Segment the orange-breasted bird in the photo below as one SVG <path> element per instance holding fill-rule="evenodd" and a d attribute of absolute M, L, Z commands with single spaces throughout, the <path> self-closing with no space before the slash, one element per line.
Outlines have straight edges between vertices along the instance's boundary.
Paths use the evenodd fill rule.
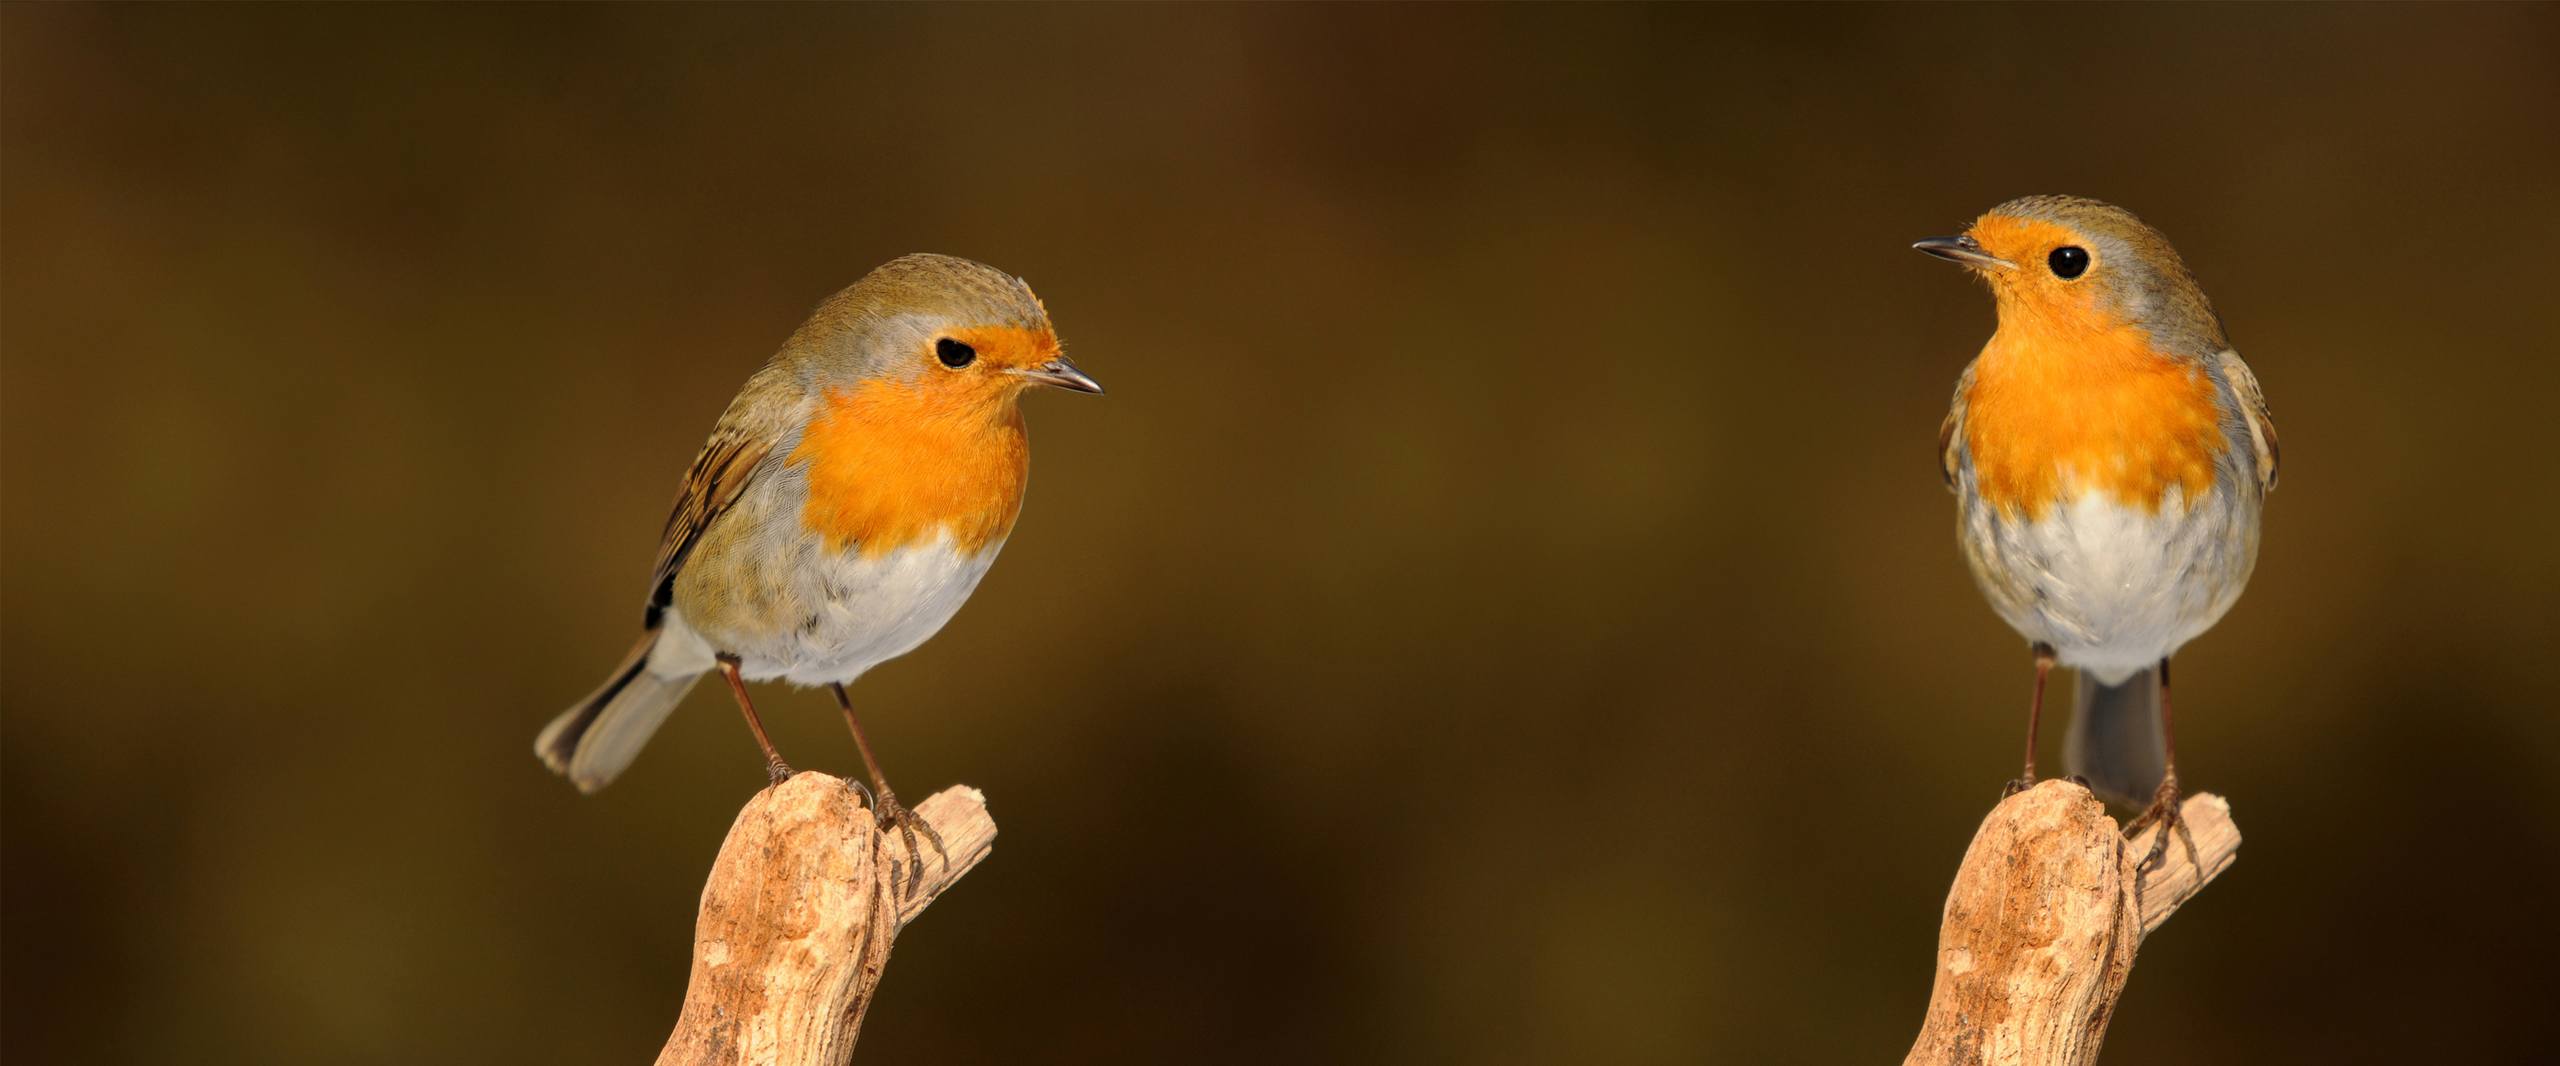
<path fill-rule="evenodd" d="M 1033 385 L 1100 394 L 1101 387 L 1066 358 L 1045 308 L 1024 281 L 985 265 L 949 256 L 916 254 L 890 261 L 822 303 L 732 401 L 684 479 L 657 552 L 638 642 L 601 686 L 553 720 L 534 743 L 544 763 L 590 793 L 623 771 L 702 674 L 722 673 L 778 784 L 792 773 L 762 728 L 745 682 L 775 679 L 832 689 L 867 767 L 880 823 L 899 827 L 916 862 L 916 821 L 896 802 L 856 718 L 846 687 L 867 670 L 917 648 L 954 616 L 995 560 L 1020 513 L 1028 477 L 1028 444 L 1018 398 Z"/>
<path fill-rule="evenodd" d="M 2148 807 L 2130 829 L 2155 820 L 2180 833 L 2168 667 L 2172 653 L 2216 623 L 2234 605 L 2255 566 L 2264 498 L 2278 480 L 2278 438 L 2256 379 L 2226 338 L 2222 322 L 2176 251 L 2162 235 L 2122 208 L 2083 198 L 2035 195 L 1996 206 L 1959 235 L 1918 241 L 1916 249 L 1965 266 L 1992 288 L 1999 320 L 1994 335 L 1961 377 L 1939 435 L 1941 470 L 1959 501 L 1959 539 L 1978 584 L 1998 613 L 2032 644 L 2035 672 L 2022 787 L 2035 781 L 2036 733 L 2046 675 L 2056 662 L 2077 670 L 2078 706 L 2065 747 L 2068 770 L 2117 803 Z"/>

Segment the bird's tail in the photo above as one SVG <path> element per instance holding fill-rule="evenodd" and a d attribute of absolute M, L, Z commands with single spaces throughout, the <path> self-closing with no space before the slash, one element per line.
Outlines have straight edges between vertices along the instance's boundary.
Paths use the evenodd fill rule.
<path fill-rule="evenodd" d="M 2068 771 L 2087 780 L 2095 793 L 2112 802 L 2132 808 L 2147 807 L 2166 772 L 2167 751 L 2163 728 L 2159 669 L 2153 666 L 2114 686 L 2099 683 L 2084 670 L 2077 674 L 2077 707 L 2066 739 L 2065 760 Z"/>
<path fill-rule="evenodd" d="M 554 771 L 568 777 L 583 793 L 599 791 L 623 771 L 699 678 L 698 674 L 672 679 L 658 677 L 647 666 L 660 633 L 654 629 L 642 637 L 619 667 L 594 692 L 556 717 L 535 739 L 535 753 Z"/>

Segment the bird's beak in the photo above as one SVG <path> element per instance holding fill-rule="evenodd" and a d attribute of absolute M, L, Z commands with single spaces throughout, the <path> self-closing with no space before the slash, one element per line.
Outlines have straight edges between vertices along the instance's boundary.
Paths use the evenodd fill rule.
<path fill-rule="evenodd" d="M 1100 395 L 1105 392 L 1102 386 L 1062 355 L 1037 365 L 1014 371 L 1030 381 L 1071 391 Z"/>
<path fill-rule="evenodd" d="M 1983 269 L 2014 269 L 2014 264 L 1985 252 L 1973 237 L 1960 235 L 1948 237 L 1932 237 L 1915 242 L 1912 247 L 1929 255 L 1968 266 Z"/>

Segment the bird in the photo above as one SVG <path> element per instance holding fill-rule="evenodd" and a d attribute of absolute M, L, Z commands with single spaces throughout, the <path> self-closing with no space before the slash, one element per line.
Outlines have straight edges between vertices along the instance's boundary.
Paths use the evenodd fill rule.
<path fill-rule="evenodd" d="M 596 792 L 621 774 L 700 677 L 722 675 L 777 785 L 793 774 L 762 726 L 747 683 L 776 680 L 831 689 L 868 771 L 870 801 L 881 827 L 898 829 L 912 858 L 911 887 L 923 868 L 914 833 L 921 828 L 939 851 L 939 834 L 898 803 L 862 730 L 847 688 L 869 669 L 920 647 L 954 616 L 993 564 L 1015 525 L 1025 496 L 1030 452 L 1019 397 L 1036 386 L 1099 395 L 1103 387 L 1067 358 L 1045 307 L 1025 281 L 987 265 L 949 255 L 912 254 L 889 261 L 824 301 L 741 388 L 681 482 L 650 573 L 638 642 L 597 688 L 553 719 L 535 740 L 536 755 L 584 793 Z"/>
<path fill-rule="evenodd" d="M 2265 499 L 2276 485 L 2280 460 L 2278 436 L 2261 388 L 2193 274 L 2164 235 L 2122 207 L 2087 198 L 2039 194 L 2000 203 L 1954 236 L 1922 239 L 1913 248 L 1964 267 L 1992 290 L 1998 320 L 1994 334 L 1960 377 L 1938 435 L 1940 471 L 1958 501 L 1958 539 L 1977 584 L 1996 612 L 2030 643 L 2034 670 L 2023 776 L 2006 787 L 2012 793 L 2036 782 L 2037 732 L 2047 675 L 2056 664 L 2075 670 L 2076 708 L 2065 746 L 2068 773 L 2111 802 L 2143 811 L 2126 829 L 2129 835 L 2155 822 L 2163 828 L 2143 866 L 2158 862 L 2174 829 L 2192 859 L 2194 844 L 2180 820 L 2169 667 L 2174 652 L 2215 625 L 2238 600 L 2256 565 Z"/>

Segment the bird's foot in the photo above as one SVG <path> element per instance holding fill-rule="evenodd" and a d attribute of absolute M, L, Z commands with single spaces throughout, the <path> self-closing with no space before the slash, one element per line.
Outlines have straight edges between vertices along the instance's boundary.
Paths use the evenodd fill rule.
<path fill-rule="evenodd" d="M 875 813 L 878 825 L 884 833 L 892 829 L 898 832 L 909 854 L 906 882 L 899 898 L 911 900 L 920 887 L 924 866 L 918 839 L 919 833 L 933 846 L 943 865 L 948 869 L 949 859 L 943 838 L 934 826 L 898 801 L 893 791 L 883 783 L 865 793 Z M 897 867 L 892 865 L 892 882 Z"/>
<path fill-rule="evenodd" d="M 2165 774 L 2150 806 L 2125 827 L 2124 832 L 2128 838 L 2137 836 L 2145 829 L 2156 823 L 2160 828 L 2146 857 L 2136 866 L 2137 879 L 2154 870 L 2165 857 L 2169 839 L 2172 833 L 2178 838 L 2189 862 L 2201 869 L 2199 853 L 2180 811 L 2181 794 L 2177 777 L 2173 770 Z"/>

